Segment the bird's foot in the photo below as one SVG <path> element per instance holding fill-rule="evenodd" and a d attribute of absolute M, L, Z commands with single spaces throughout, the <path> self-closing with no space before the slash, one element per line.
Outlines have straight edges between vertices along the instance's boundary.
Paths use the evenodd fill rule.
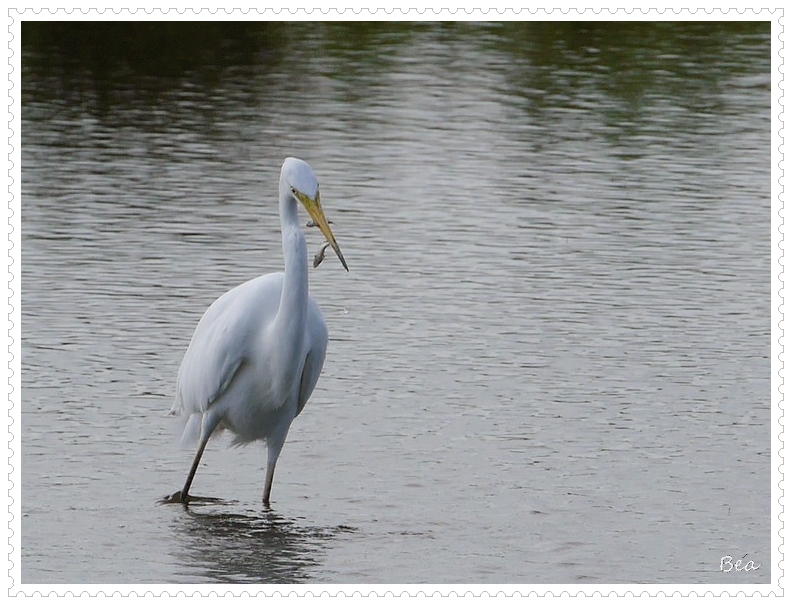
<path fill-rule="evenodd" d="M 159 504 L 181 504 L 185 506 L 189 504 L 227 504 L 228 502 L 220 498 L 196 496 L 188 495 L 184 498 L 181 491 L 178 491 L 173 494 L 165 497 L 158 501 Z"/>
<path fill-rule="evenodd" d="M 171 495 L 163 498 L 159 501 L 159 504 L 187 504 L 191 498 L 190 499 L 189 494 L 183 499 L 181 491 L 177 491 Z"/>

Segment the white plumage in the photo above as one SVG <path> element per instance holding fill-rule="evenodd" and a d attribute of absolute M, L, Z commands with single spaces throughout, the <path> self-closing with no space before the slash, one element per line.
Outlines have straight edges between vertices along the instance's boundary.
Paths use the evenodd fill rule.
<path fill-rule="evenodd" d="M 297 201 L 301 202 L 321 230 L 347 270 L 347 266 L 322 210 L 317 180 L 310 166 L 302 160 L 287 158 L 281 170 L 280 187 L 280 212 L 285 271 L 255 278 L 225 293 L 208 308 L 197 326 L 184 358 L 178 375 L 176 396 L 172 412 L 187 418 L 182 442 L 198 441 L 198 448 L 183 489 L 166 500 L 187 503 L 191 483 L 209 437 L 218 428 L 230 430 L 238 444 L 266 440 L 268 457 L 263 500 L 268 506 L 275 466 L 292 421 L 303 409 L 315 387 L 324 363 L 328 339 L 327 327 L 317 304 L 308 293 L 308 273 L 306 244 L 298 218 Z"/>

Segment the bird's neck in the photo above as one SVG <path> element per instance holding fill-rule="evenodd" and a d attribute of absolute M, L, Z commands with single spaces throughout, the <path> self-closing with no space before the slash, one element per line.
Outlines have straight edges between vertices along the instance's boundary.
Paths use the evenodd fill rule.
<path fill-rule="evenodd" d="M 301 339 L 296 337 L 303 332 L 307 315 L 308 281 L 307 252 L 305 239 L 299 221 L 296 203 L 290 200 L 281 203 L 281 224 L 283 251 L 285 264 L 284 279 L 279 308 L 276 320 L 276 329 L 281 335 L 284 343 L 301 343 Z"/>

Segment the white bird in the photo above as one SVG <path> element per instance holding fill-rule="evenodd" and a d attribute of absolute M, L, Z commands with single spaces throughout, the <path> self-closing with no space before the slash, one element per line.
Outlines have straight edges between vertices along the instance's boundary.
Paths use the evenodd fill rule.
<path fill-rule="evenodd" d="M 198 447 L 184 487 L 164 501 L 187 503 L 190 486 L 209 438 L 218 427 L 232 431 L 237 445 L 265 439 L 268 452 L 263 502 L 269 506 L 275 466 L 292 421 L 303 409 L 316 385 L 324 363 L 328 339 L 327 327 L 317 304 L 309 294 L 306 242 L 298 219 L 297 201 L 301 202 L 348 272 L 348 267 L 322 209 L 316 176 L 307 162 L 288 157 L 282 166 L 279 187 L 279 204 L 285 271 L 261 276 L 240 285 L 224 294 L 207 309 L 197 326 L 179 370 L 175 400 L 171 413 L 188 417 L 182 442 L 198 437 Z"/>

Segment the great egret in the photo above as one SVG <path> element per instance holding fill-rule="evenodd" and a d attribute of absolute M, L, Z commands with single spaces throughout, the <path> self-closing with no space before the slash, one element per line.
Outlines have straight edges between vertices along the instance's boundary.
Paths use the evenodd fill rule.
<path fill-rule="evenodd" d="M 179 370 L 175 400 L 171 413 L 187 416 L 183 442 L 198 438 L 198 446 L 183 489 L 167 498 L 166 502 L 187 503 L 189 490 L 205 447 L 212 433 L 219 427 L 230 430 L 239 444 L 265 439 L 268 452 L 263 502 L 269 505 L 275 466 L 293 419 L 302 411 L 318 380 L 325 358 L 328 339 L 327 327 L 317 304 L 309 294 L 306 242 L 298 220 L 297 202 L 301 202 L 348 272 L 348 267 L 322 209 L 316 176 L 307 162 L 288 157 L 282 166 L 279 187 L 279 204 L 285 271 L 261 276 L 240 285 L 221 296 L 206 311 L 197 326 Z"/>

